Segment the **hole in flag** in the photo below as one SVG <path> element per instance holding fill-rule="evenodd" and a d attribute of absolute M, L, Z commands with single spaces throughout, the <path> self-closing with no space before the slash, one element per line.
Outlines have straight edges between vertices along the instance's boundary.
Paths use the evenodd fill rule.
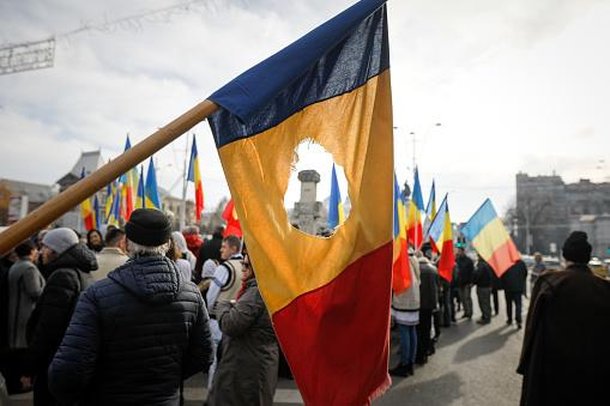
<path fill-rule="evenodd" d="M 284 205 L 291 223 L 295 227 L 308 234 L 320 237 L 330 237 L 338 227 L 344 223 L 349 215 L 351 204 L 348 195 L 348 185 L 343 168 L 334 162 L 332 155 L 322 146 L 313 140 L 307 139 L 301 142 L 294 152 L 289 183 L 284 199 Z"/>

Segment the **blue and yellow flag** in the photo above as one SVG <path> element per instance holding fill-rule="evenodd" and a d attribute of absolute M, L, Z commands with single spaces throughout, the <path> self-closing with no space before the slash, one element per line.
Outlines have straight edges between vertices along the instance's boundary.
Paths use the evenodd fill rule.
<path fill-rule="evenodd" d="M 140 208 L 144 208 L 146 207 L 145 198 L 145 187 L 143 169 L 143 164 L 140 169 L 140 174 L 138 182 L 137 194 L 136 196 L 135 207 L 136 209 Z"/>
<path fill-rule="evenodd" d="M 212 95 L 210 99 L 222 107 L 209 120 L 257 278 L 259 289 L 274 323 L 276 333 L 306 404 L 331 406 L 367 404 L 389 386 L 388 365 L 388 341 L 393 248 L 393 148 L 387 12 L 384 0 L 363 0 L 240 76 Z M 291 226 L 284 204 L 294 152 L 303 141 L 315 141 L 332 154 L 334 162 L 343 167 L 350 188 L 351 214 L 329 239 L 311 236 Z"/>
<path fill-rule="evenodd" d="M 156 177 L 156 173 L 153 160 L 151 156 L 149 163 L 145 186 L 145 208 L 151 208 L 161 210 L 161 203 L 158 190 Z"/>
<path fill-rule="evenodd" d="M 331 190 L 329 204 L 328 225 L 330 229 L 335 229 L 339 225 L 343 223 L 345 218 L 343 204 L 340 191 L 337 177 L 336 172 L 335 164 L 333 163 L 332 169 L 331 182 Z"/>

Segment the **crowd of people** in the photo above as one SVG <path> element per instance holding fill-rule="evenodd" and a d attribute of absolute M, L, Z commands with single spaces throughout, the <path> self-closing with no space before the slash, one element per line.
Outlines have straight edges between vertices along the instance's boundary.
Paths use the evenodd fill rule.
<path fill-rule="evenodd" d="M 500 290 L 504 290 L 506 302 L 506 325 L 512 325 L 514 320 L 517 329 L 522 329 L 522 297 L 526 291 L 527 267 L 523 261 L 518 261 L 499 278 L 482 257 L 478 256 L 475 262 L 461 245 L 457 247 L 456 259 L 451 282 L 440 277 L 436 265 L 438 257 L 429 243 L 424 243 L 419 251 L 410 250 L 410 258 L 411 286 L 405 291 L 392 297 L 392 313 L 393 323 L 399 331 L 399 363 L 389 371 L 393 376 L 408 377 L 414 374 L 414 365 L 424 365 L 435 352 L 435 344 L 439 339 L 443 328 L 448 328 L 457 323 L 459 319 L 472 320 L 474 313 L 472 295 L 475 286 L 481 316 L 476 322 L 483 325 L 490 323 L 493 316 L 497 316 L 500 312 L 498 294 Z"/>
<path fill-rule="evenodd" d="M 34 405 L 85 404 L 178 404 L 182 401 L 182 381 L 201 371 L 208 374 L 208 405 L 245 404 L 272 405 L 277 382 L 280 353 L 273 328 L 256 283 L 255 273 L 242 240 L 235 236 L 223 236 L 223 228 L 217 228 L 210 239 L 203 240 L 197 229 L 190 227 L 182 232 L 173 232 L 168 217 L 160 211 L 148 209 L 135 210 L 123 229 L 111 227 L 104 234 L 92 229 L 81 239 L 77 232 L 66 227 L 44 230 L 34 237 L 18 245 L 11 254 L 2 258 L 2 332 L 1 374 L 11 394 L 33 390 Z"/>
<path fill-rule="evenodd" d="M 34 390 L 34 405 L 83 404 L 180 404 L 183 381 L 199 372 L 207 373 L 208 405 L 272 405 L 282 357 L 268 312 L 257 287 L 256 274 L 243 241 L 235 236 L 224 236 L 220 227 L 205 242 L 194 227 L 173 233 L 168 217 L 158 210 L 137 209 L 123 229 L 110 228 L 103 234 L 93 229 L 82 240 L 76 231 L 66 228 L 46 229 L 19 245 L 8 255 L 2 258 L 0 280 L 2 315 L 0 378 L 12 393 Z M 584 400 L 602 396 L 601 378 L 610 373 L 610 348 L 605 341 L 610 333 L 610 283 L 592 273 L 587 265 L 592 253 L 585 233 L 575 232 L 566 240 L 562 252 L 567 264 L 562 272 L 549 272 L 538 254 L 529 277 L 532 287 L 519 371 L 523 376 L 522 405 L 554 404 L 595 404 Z M 391 299 L 392 326 L 398 331 L 399 363 L 388 370 L 392 376 L 409 377 L 432 356 L 443 329 L 454 326 L 459 318 L 469 323 L 474 317 L 473 286 L 481 314 L 475 321 L 484 326 L 499 314 L 499 290 L 504 292 L 507 325 L 523 328 L 522 297 L 526 295 L 527 266 L 519 260 L 499 278 L 482 257 L 473 258 L 459 245 L 451 282 L 439 276 L 435 263 L 438 259 L 431 246 L 425 243 L 420 250 L 409 252 L 411 286 Z"/>

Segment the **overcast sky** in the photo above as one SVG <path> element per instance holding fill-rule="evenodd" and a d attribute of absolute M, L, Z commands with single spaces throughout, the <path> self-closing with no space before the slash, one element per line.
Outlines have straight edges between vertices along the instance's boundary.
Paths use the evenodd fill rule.
<path fill-rule="evenodd" d="M 569 182 L 584 178 L 606 182 L 610 163 L 605 156 L 610 147 L 610 93 L 608 39 L 610 35 L 610 2 L 579 0 L 389 0 L 389 19 L 395 136 L 395 165 L 399 180 L 412 182 L 413 135 L 425 202 L 434 177 L 438 196 L 449 193 L 453 221 L 466 221 L 487 196 L 492 198 L 498 211 L 503 213 L 515 197 L 515 174 L 521 170 L 531 175 L 556 173 Z M 260 0 L 190 1 L 188 9 L 175 9 L 67 35 L 78 28 L 90 27 L 182 3 L 170 0 L 142 1 L 9 0 L 0 2 L 0 44 L 39 40 L 55 35 L 57 42 L 54 68 L 0 76 L 0 177 L 51 184 L 70 170 L 81 152 L 100 148 L 106 159 L 121 153 L 128 132 L 134 144 L 198 103 L 231 79 L 355 2 L 350 0 Z M 212 209 L 228 190 L 207 122 L 194 127 L 199 146 L 201 169 L 208 209 Z M 182 137 L 156 155 L 160 185 L 179 195 L 186 138 Z M 315 168 L 323 175 L 318 191 L 320 200 L 330 195 L 330 158 L 314 148 L 302 148 L 297 170 Z M 289 205 L 299 197 L 296 183 L 285 198 Z"/>

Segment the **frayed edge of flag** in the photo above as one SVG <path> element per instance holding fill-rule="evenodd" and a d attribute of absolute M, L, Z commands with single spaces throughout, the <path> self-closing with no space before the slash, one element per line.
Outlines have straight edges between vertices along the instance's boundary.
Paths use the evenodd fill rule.
<path fill-rule="evenodd" d="M 371 404 L 372 402 L 373 401 L 379 398 L 384 395 L 387 390 L 391 387 L 392 382 L 391 378 L 389 374 L 386 374 L 386 379 L 369 397 L 366 404 L 367 406 Z"/>

